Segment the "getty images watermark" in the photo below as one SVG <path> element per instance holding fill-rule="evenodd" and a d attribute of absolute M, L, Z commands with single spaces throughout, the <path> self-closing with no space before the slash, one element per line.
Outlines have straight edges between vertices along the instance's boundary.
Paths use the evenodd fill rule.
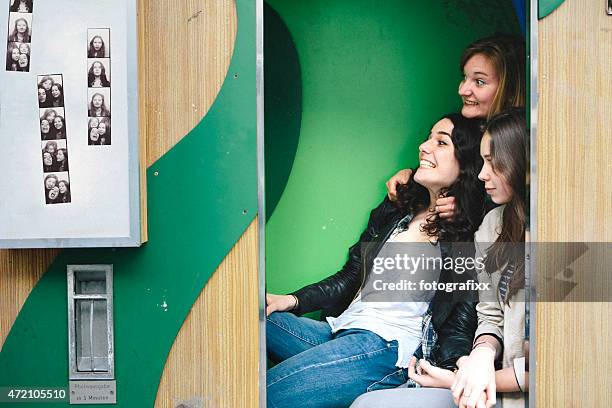
<path fill-rule="evenodd" d="M 430 301 L 434 295 L 449 302 L 466 301 L 499 301 L 501 294 L 499 281 L 502 273 L 521 273 L 525 278 L 512 284 L 522 286 L 512 297 L 513 302 L 525 301 L 525 292 L 534 293 L 528 301 L 557 302 L 561 301 L 580 302 L 612 301 L 612 243 L 557 242 L 553 243 L 503 243 L 503 251 L 493 272 L 485 259 L 494 243 L 401 243 L 389 242 L 385 244 L 373 242 L 363 244 L 361 249 L 362 259 L 362 279 L 361 300 L 372 302 L 415 302 Z"/>

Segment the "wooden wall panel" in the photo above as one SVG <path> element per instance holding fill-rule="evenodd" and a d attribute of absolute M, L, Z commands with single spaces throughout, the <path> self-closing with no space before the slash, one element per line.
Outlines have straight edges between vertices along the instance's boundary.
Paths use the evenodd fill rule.
<path fill-rule="evenodd" d="M 241 408 L 258 406 L 258 364 L 259 360 L 258 325 L 258 289 L 257 266 L 258 261 L 257 220 L 256 218 L 213 275 L 198 298 L 175 341 L 164 370 L 156 401 L 155 407 L 175 407 L 183 403 L 185 407 L 216 407 Z"/>
<path fill-rule="evenodd" d="M 537 137 L 538 195 L 538 240 L 545 242 L 575 242 L 612 241 L 612 187 L 609 179 L 612 174 L 612 39 L 612 17 L 605 15 L 604 1 L 582 0 L 567 0 L 555 12 L 539 22 L 539 128 Z M 612 407 L 612 351 L 610 344 L 612 308 L 610 303 L 556 303 L 537 304 L 536 350 L 537 356 L 536 389 L 538 407 Z M 538 258 L 538 275 L 546 270 L 545 257 Z M 609 265 L 599 262 L 599 268 L 609 269 Z"/>
<path fill-rule="evenodd" d="M 32 289 L 60 251 L 56 250 L 0 250 L 0 350 L 16 317 Z"/>

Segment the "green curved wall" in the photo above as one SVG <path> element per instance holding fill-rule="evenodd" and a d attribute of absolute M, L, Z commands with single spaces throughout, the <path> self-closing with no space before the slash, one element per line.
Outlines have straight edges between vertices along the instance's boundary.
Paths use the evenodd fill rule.
<path fill-rule="evenodd" d="M 162 372 L 168 354 L 182 323 L 208 279 L 253 219 L 257 212 L 255 38 L 255 3 L 248 0 L 236 0 L 238 26 L 234 52 L 225 82 L 215 102 L 206 116 L 184 139 L 147 170 L 149 242 L 141 248 L 123 249 L 88 249 L 66 250 L 61 253 L 28 297 L 5 342 L 0 357 L 0 386 L 68 387 L 68 374 L 66 280 L 66 264 L 112 263 L 114 267 L 115 360 L 118 405 L 98 405 L 135 408 L 153 406 Z M 20 407 L 40 407 L 39 403 L 29 404 L 19 403 Z M 66 402 L 43 406 L 67 406 Z"/>
<path fill-rule="evenodd" d="M 267 3 L 274 8 L 287 26 L 297 49 L 302 81 L 302 118 L 297 151 L 284 192 L 266 226 L 267 290 L 272 293 L 286 293 L 336 272 L 345 261 L 348 247 L 354 243 L 365 225 L 369 212 L 384 196 L 386 180 L 399 169 L 416 165 L 418 146 L 435 120 L 445 113 L 458 110 L 460 102 L 456 92 L 460 78 L 458 63 L 462 49 L 471 41 L 498 31 L 521 33 L 511 1 L 465 0 L 440 0 L 418 1 L 394 0 L 379 1 L 365 0 L 271 0 Z M 266 166 L 274 165 L 274 158 L 268 158 Z M 266 66 L 273 65 L 275 61 L 266 61 Z M 276 40 L 266 35 L 267 42 Z M 266 128 L 271 125 L 267 115 Z M 266 71 L 266 82 L 271 80 Z"/>

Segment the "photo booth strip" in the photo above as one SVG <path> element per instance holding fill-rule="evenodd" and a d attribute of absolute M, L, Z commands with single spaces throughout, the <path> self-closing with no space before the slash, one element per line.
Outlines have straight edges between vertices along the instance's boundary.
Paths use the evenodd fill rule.
<path fill-rule="evenodd" d="M 8 0 L 9 12 L 7 32 L 6 71 L 15 72 L 29 72 L 31 61 L 31 44 L 33 11 L 33 0 Z M 25 31 L 21 30 L 25 27 Z"/>
<path fill-rule="evenodd" d="M 66 127 L 66 119 L 64 101 L 63 74 L 46 74 L 37 76 L 37 93 L 40 116 L 41 143 L 39 146 L 41 154 L 43 170 L 43 184 L 46 204 L 54 204 L 71 203 L 69 168 L 69 154 Z"/>
<path fill-rule="evenodd" d="M 112 80 L 110 76 L 111 72 L 111 51 L 110 28 L 88 28 L 87 33 L 87 50 L 86 67 L 87 71 L 88 135 L 87 134 L 88 145 L 93 146 L 111 145 L 112 141 L 111 136 L 111 111 L 112 107 L 111 92 Z"/>

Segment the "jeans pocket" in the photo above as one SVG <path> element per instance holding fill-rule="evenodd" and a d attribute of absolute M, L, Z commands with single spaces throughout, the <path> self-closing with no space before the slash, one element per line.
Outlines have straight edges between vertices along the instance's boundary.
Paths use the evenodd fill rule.
<path fill-rule="evenodd" d="M 384 389 L 395 388 L 405 383 L 408 378 L 406 373 L 406 369 L 401 369 L 401 368 L 385 376 L 380 380 L 373 383 L 367 388 L 367 392 L 379 390 Z"/>

